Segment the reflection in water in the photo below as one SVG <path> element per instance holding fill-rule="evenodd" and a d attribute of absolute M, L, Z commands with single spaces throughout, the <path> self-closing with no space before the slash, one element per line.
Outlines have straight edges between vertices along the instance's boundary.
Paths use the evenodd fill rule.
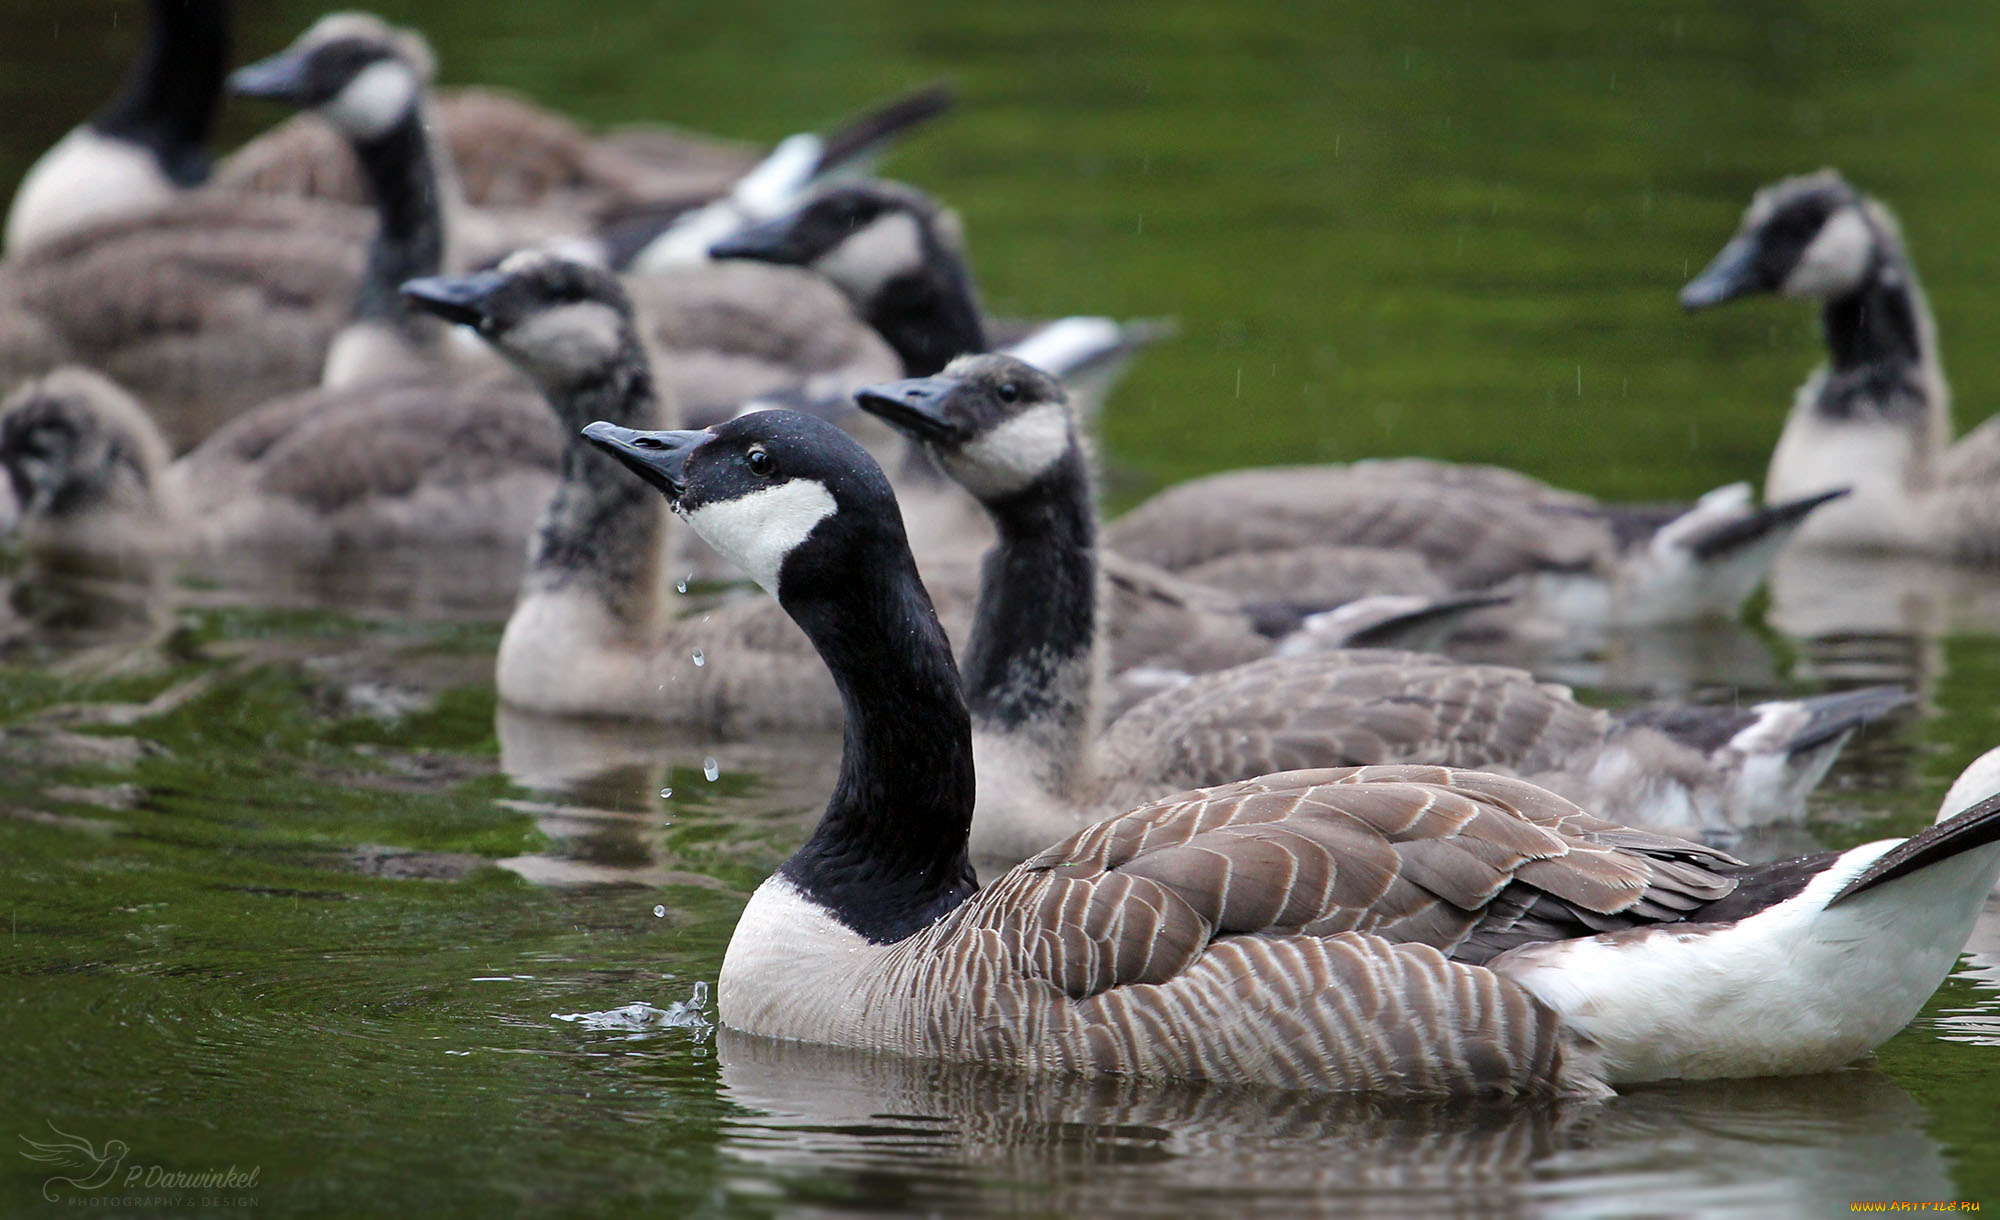
<path fill-rule="evenodd" d="M 777 1042 L 723 1030 L 716 1036 L 724 1097 L 748 1110 L 725 1134 L 734 1190 L 767 1194 L 769 1179 L 814 1178 L 813 1194 L 855 1209 L 1094 1214 L 1389 1214 L 1674 1215 L 1740 1208 L 1828 1215 L 1855 1198 L 1948 1198 L 1952 1180 L 1920 1106 L 1884 1074 L 1865 1068 L 1806 1078 L 1651 1088 L 1590 1105 L 1382 1101 L 1084 1078 L 1038 1077 Z"/>
<path fill-rule="evenodd" d="M 1770 624 L 1802 642 L 1799 678 L 1846 683 L 1898 682 L 1928 697 L 1940 675 L 1942 661 L 1937 642 L 1942 635 L 1970 630 L 1985 632 L 2000 622 L 2000 570 L 1943 563 L 1915 556 L 1862 554 L 1793 548 L 1781 554 L 1771 581 Z"/>
<path fill-rule="evenodd" d="M 1989 1047 L 2000 1047 L 2000 890 L 1996 890 L 1983 912 L 1966 949 L 1966 956 L 1956 977 L 1971 981 L 1978 999 L 1975 1003 L 1961 1009 L 1945 1009 L 1932 1018 L 1931 1024 L 1943 1038 Z"/>
<path fill-rule="evenodd" d="M 501 705 L 495 714 L 502 769 L 517 784 L 536 793 L 536 799 L 507 803 L 535 817 L 538 828 L 553 841 L 548 851 L 502 861 L 502 866 L 540 884 L 566 885 L 600 883 L 716 885 L 711 878 L 688 870 L 671 844 L 675 826 L 715 817 L 758 822 L 784 840 L 772 863 L 804 837 L 830 791 L 839 760 L 839 734 L 801 732 L 785 737 L 726 742 L 705 731 L 641 722 L 550 717 Z"/>

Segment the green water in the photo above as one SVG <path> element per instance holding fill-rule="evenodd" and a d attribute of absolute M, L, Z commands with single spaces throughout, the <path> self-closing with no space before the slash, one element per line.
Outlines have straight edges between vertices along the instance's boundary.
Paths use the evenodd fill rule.
<path fill-rule="evenodd" d="M 741 741 L 527 721 L 494 708 L 489 662 L 505 607 L 336 582 L 278 600 L 192 587 L 105 615 L 0 562 L 0 1129 L 0 1214 L 51 1214 L 20 1137 L 124 1141 L 120 1211 L 181 1211 L 209 1204 L 288 1214 L 567 1212 L 1182 1214 L 1831 1214 L 1856 1199 L 2000 1199 L 2000 933 L 1870 1065 L 1812 1080 L 1640 1091 L 1591 1112 L 1402 1108 L 997 1077 L 745 1047 L 692 1012 L 748 891 L 800 840 L 833 771 L 834 741 Z M 1963 427 L 1986 414 L 2000 380 L 1990 220 L 2000 169 L 1979 151 L 1999 116 L 2000 26 L 1977 4 L 1892 13 L 1875 4 L 1315 6 L 795 4 L 388 4 L 438 41 L 445 81 L 502 83 L 596 123 L 653 117 L 754 140 L 817 124 L 909 84 L 949 76 L 965 95 L 961 114 L 893 164 L 961 209 L 988 304 L 1000 312 L 1174 315 L 1182 334 L 1137 365 L 1103 422 L 1118 496 L 1234 463 L 1413 452 L 1504 463 L 1606 496 L 1681 496 L 1760 472 L 1792 390 L 1818 355 L 1810 314 L 1774 300 L 1684 319 L 1672 293 L 1719 245 L 1757 183 L 1832 163 L 1898 208 L 1939 318 Z M 1761 627 L 1680 641 L 1709 665 L 1686 688 L 1707 698 L 1809 687 L 1862 657 L 1922 686 L 1922 711 L 1862 736 L 1815 800 L 1811 839 L 1835 847 L 1921 826 L 1959 765 L 2000 738 L 1998 602 L 1917 581 L 1902 600 L 1936 601 L 1935 614 L 1798 641 Z M 122 68 L 137 3 L 0 4 L 0 181 L 93 105 Z M 276 48 L 313 16 L 292 0 L 244 14 L 242 57 Z M 232 1166 L 259 1176 L 241 1189 L 124 1187 L 133 1167 L 193 1173 Z M 232 111 L 232 139 L 268 116 Z M 1753 847 L 1802 850 L 1796 830 Z"/>

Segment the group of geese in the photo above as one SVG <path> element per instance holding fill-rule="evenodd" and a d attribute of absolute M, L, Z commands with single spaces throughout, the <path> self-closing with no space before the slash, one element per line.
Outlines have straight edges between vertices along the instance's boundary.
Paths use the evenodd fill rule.
<path fill-rule="evenodd" d="M 1931 321 L 1892 218 L 1830 171 L 1760 191 L 1735 238 L 1681 296 L 1690 309 L 1764 291 L 1821 301 L 1831 357 L 1795 403 L 1758 506 L 1739 484 L 1671 512 L 1605 505 L 1510 471 L 1413 459 L 1230 472 L 1176 487 L 1101 527 L 1082 391 L 1159 328 L 1088 318 L 1012 328 L 981 311 L 954 216 L 917 191 L 860 176 L 867 157 L 947 103 L 938 89 L 903 97 L 833 133 L 791 137 L 763 157 L 655 129 L 600 137 L 497 93 L 432 96 L 433 54 L 420 37 L 359 13 L 324 17 L 283 52 L 226 76 L 231 91 L 308 112 L 210 170 L 204 146 L 226 79 L 225 0 L 154 0 L 149 47 L 113 105 L 53 148 L 16 191 L 0 271 L 0 374 L 22 381 L 0 409 L 0 521 L 27 551 L 123 564 L 199 552 L 333 553 L 399 544 L 527 546 L 528 565 L 495 662 L 501 699 L 543 713 L 671 721 L 729 732 L 840 726 L 845 738 L 836 789 L 813 835 L 750 899 L 721 969 L 720 1017 L 746 1033 L 989 1065 L 1345 1091 L 1591 1095 L 1637 1081 L 1819 1071 L 1860 1056 L 1905 1025 L 1950 970 L 2000 869 L 2000 750 L 1971 765 L 1923 834 L 1774 864 L 1747 865 L 1711 844 L 1716 832 L 1794 816 L 1855 728 L 1907 701 L 1881 687 L 1738 709 L 1659 705 L 1611 715 L 1519 670 L 1421 652 L 1466 622 L 1665 623 L 1738 612 L 1782 546 L 1861 546 L 2000 560 L 2000 430 L 1988 425 L 1954 445 Z M 682 619 L 667 589 L 690 531 L 768 592 Z"/>

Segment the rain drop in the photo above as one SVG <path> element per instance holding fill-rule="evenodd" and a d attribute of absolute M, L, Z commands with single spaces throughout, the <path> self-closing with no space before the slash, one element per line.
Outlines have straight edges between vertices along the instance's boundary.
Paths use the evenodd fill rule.
<path fill-rule="evenodd" d="M 656 905 L 653 909 L 653 915 L 657 918 L 664 918 L 666 914 L 666 908 L 662 905 Z"/>
<path fill-rule="evenodd" d="M 720 770 L 717 760 L 711 756 L 703 759 L 703 773 L 708 782 L 714 782 L 719 778 Z"/>
<path fill-rule="evenodd" d="M 670 787 L 663 787 L 659 792 L 660 799 L 664 800 L 671 799 L 673 795 L 673 789 Z"/>
<path fill-rule="evenodd" d="M 697 648 L 692 651 L 691 656 L 693 663 L 696 667 L 700 667 L 705 666 L 705 653 L 701 648 Z"/>
<path fill-rule="evenodd" d="M 689 585 L 689 577 L 682 577 L 676 583 L 676 589 L 679 594 L 687 594 Z"/>

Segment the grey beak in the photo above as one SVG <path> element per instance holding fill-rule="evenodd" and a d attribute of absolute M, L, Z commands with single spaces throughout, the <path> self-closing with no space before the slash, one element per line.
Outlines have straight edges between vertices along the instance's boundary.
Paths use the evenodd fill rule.
<path fill-rule="evenodd" d="M 1678 298 L 1683 308 L 1691 311 L 1714 306 L 1758 290 L 1757 265 L 1760 249 L 1758 240 L 1753 234 L 1742 234 L 1731 240 L 1715 257 L 1710 264 L 1681 290 Z"/>
<path fill-rule="evenodd" d="M 495 293 L 505 286 L 507 278 L 500 273 L 488 271 L 457 277 L 437 276 L 412 279 L 402 284 L 399 290 L 404 299 L 418 309 L 455 323 L 478 326 L 489 318 L 487 305 Z"/>
<path fill-rule="evenodd" d="M 683 431 L 668 430 L 654 431 L 634 430 L 599 420 L 586 426 L 581 435 L 587 443 L 611 456 L 671 499 L 678 499 L 686 493 L 685 467 L 687 459 L 697 447 L 712 436 L 707 430 Z"/>
<path fill-rule="evenodd" d="M 951 378 L 934 376 L 865 387 L 856 392 L 855 399 L 860 408 L 876 416 L 918 441 L 936 443 L 950 442 L 958 437 L 959 430 L 945 411 L 945 403 L 960 384 Z"/>
<path fill-rule="evenodd" d="M 307 81 L 307 55 L 294 50 L 287 50 L 240 68 L 228 77 L 227 84 L 230 91 L 238 96 L 303 105 Z"/>
<path fill-rule="evenodd" d="M 794 230 L 794 217 L 787 215 L 743 229 L 711 245 L 709 253 L 711 258 L 719 260 L 732 259 L 751 260 L 786 265 L 804 266 L 811 261 L 812 255 L 798 240 Z"/>

